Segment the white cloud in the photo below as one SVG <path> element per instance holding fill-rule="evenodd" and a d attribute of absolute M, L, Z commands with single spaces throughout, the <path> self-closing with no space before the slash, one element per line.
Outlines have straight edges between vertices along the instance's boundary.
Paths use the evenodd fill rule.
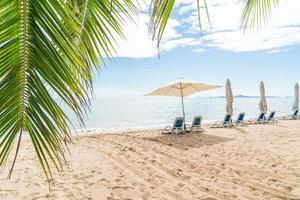
<path fill-rule="evenodd" d="M 289 48 L 281 48 L 279 49 L 274 49 L 267 52 L 270 54 L 274 54 L 284 52 L 286 52 L 290 50 Z"/>
<path fill-rule="evenodd" d="M 128 24 L 124 29 L 126 40 L 120 39 L 118 41 L 117 55 L 115 56 L 122 57 L 141 58 L 154 56 L 158 55 L 158 50 L 156 47 L 156 42 L 151 40 L 151 36 L 148 31 L 149 16 L 145 14 L 141 14 L 135 19 L 135 23 L 128 22 Z M 186 38 L 180 33 L 175 29 L 180 26 L 181 26 L 180 22 L 174 19 L 170 19 L 165 30 L 160 46 L 160 51 L 161 53 L 169 51 L 175 48 L 186 46 L 196 45 L 200 45 L 200 40 L 193 38 Z"/>
<path fill-rule="evenodd" d="M 248 31 L 245 33 L 240 28 L 240 19 L 244 6 L 245 0 L 217 0 L 207 1 L 211 22 L 211 28 L 207 18 L 203 0 L 200 0 L 201 8 L 201 14 L 202 28 L 204 32 L 204 36 L 198 39 L 200 35 L 199 30 L 197 11 L 197 2 L 194 0 L 177 0 L 175 4 L 175 10 L 178 12 L 174 15 L 179 19 L 170 19 L 164 33 L 160 46 L 160 52 L 164 53 L 176 48 L 188 46 L 195 46 L 194 52 L 202 52 L 207 47 L 215 47 L 224 50 L 237 52 L 267 50 L 272 53 L 281 51 L 280 49 L 300 43 L 300 11 L 299 13 L 300 4 L 300 0 L 281 0 L 278 8 L 274 9 L 272 17 L 266 27 L 252 32 Z M 117 56 L 122 57 L 141 58 L 157 56 L 158 52 L 155 41 L 152 41 L 151 36 L 148 31 L 149 14 L 140 14 L 136 19 L 136 24 L 128 22 L 128 26 L 124 29 L 127 40 L 120 39 L 117 51 Z M 140 5 L 144 11 L 147 9 L 147 4 Z M 185 18 L 179 18 L 184 14 Z M 189 34 L 188 38 L 185 34 Z"/>
<path fill-rule="evenodd" d="M 281 48 L 286 46 L 295 45 L 300 43 L 300 14 L 299 10 L 300 6 L 300 1 L 296 0 L 290 0 L 280 1 L 279 7 L 274 10 L 269 22 L 264 28 L 251 32 L 247 31 L 246 34 L 239 27 L 240 21 L 239 21 L 243 11 L 244 1 L 236 0 L 216 0 L 214 1 L 209 1 L 209 9 L 212 25 L 212 29 L 209 29 L 208 21 L 206 17 L 204 8 L 201 9 L 201 16 L 203 24 L 203 28 L 206 33 L 202 39 L 203 42 L 208 46 L 216 47 L 221 49 L 238 52 L 243 51 L 249 51 L 268 50 Z M 196 7 L 195 3 L 187 6 L 194 10 L 190 16 L 182 21 L 186 23 L 192 24 L 192 28 L 186 31 L 192 33 L 199 32 L 199 31 Z M 189 9 L 182 7 L 184 8 L 182 12 Z"/>
<path fill-rule="evenodd" d="M 136 19 L 136 24 L 132 23 L 133 22 L 128 22 L 124 29 L 126 39 L 124 41 L 121 37 L 118 41 L 117 54 L 116 56 L 123 57 L 131 57 L 138 58 L 149 57 L 155 55 L 157 51 L 154 44 L 151 39 L 146 25 L 145 16 L 141 15 Z"/>
<path fill-rule="evenodd" d="M 201 42 L 201 41 L 194 38 L 178 38 L 180 39 L 175 39 L 163 41 L 162 40 L 161 47 L 162 45 L 161 49 L 162 51 L 166 51 L 166 52 L 171 50 L 175 48 L 187 46 L 196 46 L 202 43 Z"/>
<path fill-rule="evenodd" d="M 206 51 L 206 50 L 202 48 L 199 48 L 192 50 L 192 52 L 197 53 L 201 53 Z"/>
<path fill-rule="evenodd" d="M 271 49 L 285 47 L 289 45 L 296 44 L 300 42 L 300 28 L 287 27 L 283 28 L 275 28 L 256 33 L 244 35 L 242 31 L 233 31 L 219 32 L 208 35 L 202 38 L 208 42 L 207 46 L 212 46 L 217 47 L 221 49 L 233 51 L 238 52 L 248 51 L 269 50 Z"/>

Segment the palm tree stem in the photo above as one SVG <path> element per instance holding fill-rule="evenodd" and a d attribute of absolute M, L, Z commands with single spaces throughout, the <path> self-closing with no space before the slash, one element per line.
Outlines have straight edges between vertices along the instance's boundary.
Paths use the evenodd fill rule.
<path fill-rule="evenodd" d="M 28 1 L 30 0 L 23 0 L 22 3 L 22 34 L 22 41 L 21 39 L 22 45 L 22 60 L 20 74 L 21 78 L 20 82 L 22 86 L 21 85 L 20 96 L 20 129 L 22 129 L 24 128 L 25 108 L 26 97 L 27 77 L 26 73 L 28 65 L 28 57 L 27 53 L 28 47 L 27 48 L 28 28 L 28 13 L 29 9 L 28 5 L 29 3 Z M 21 133 L 22 135 L 22 130 Z"/>
<path fill-rule="evenodd" d="M 80 36 L 84 27 L 86 16 L 88 6 L 89 0 L 86 0 L 84 8 L 83 15 L 80 28 L 80 33 L 79 31 L 80 34 Z"/>
<path fill-rule="evenodd" d="M 21 55 L 22 57 L 20 67 L 20 78 L 21 76 L 20 85 L 21 85 L 20 90 L 20 115 L 19 126 L 18 128 L 20 129 L 18 141 L 12 165 L 11 167 L 7 178 L 10 179 L 17 157 L 20 146 L 23 131 L 24 127 L 25 110 L 26 94 L 27 81 L 27 77 L 26 73 L 28 65 L 28 57 L 27 53 L 28 47 L 27 48 L 28 28 L 28 11 L 29 9 L 28 4 L 28 0 L 23 0 L 21 4 L 22 20 L 22 33 L 21 46 L 22 50 Z"/>

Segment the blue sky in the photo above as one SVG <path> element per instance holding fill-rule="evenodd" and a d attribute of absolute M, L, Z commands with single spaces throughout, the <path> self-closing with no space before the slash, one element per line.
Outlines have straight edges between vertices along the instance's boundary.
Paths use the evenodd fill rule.
<path fill-rule="evenodd" d="M 226 78 L 231 78 L 234 94 L 259 95 L 259 83 L 262 79 L 265 83 L 267 95 L 284 96 L 293 96 L 293 85 L 300 80 L 299 56 L 300 52 L 300 15 L 298 11 L 300 4 L 298 0 L 290 0 L 282 1 L 281 5 L 275 10 L 268 24 L 262 29 L 245 34 L 238 27 L 244 1 L 234 0 L 216 0 L 208 6 L 212 20 L 212 29 L 208 24 L 202 9 L 204 36 L 200 36 L 196 12 L 195 0 L 178 0 L 161 44 L 161 55 L 158 59 L 156 47 L 148 35 L 147 29 L 148 15 L 142 14 L 137 17 L 137 25 L 129 25 L 125 31 L 127 37 L 127 41 L 120 41 L 116 56 L 113 61 L 107 61 L 95 80 L 95 87 L 96 97 L 109 96 L 139 96 L 175 80 L 179 77 L 183 77 L 201 82 L 224 85 Z M 224 87 L 213 91 L 205 92 L 199 96 L 213 96 L 224 95 Z"/>

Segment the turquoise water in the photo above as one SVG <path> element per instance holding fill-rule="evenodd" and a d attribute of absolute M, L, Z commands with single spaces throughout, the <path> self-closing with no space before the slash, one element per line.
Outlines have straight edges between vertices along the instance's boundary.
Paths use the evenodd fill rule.
<path fill-rule="evenodd" d="M 168 124 L 172 124 L 175 117 L 182 115 L 180 99 L 171 97 L 140 97 L 138 98 L 101 98 L 93 100 L 91 110 L 86 119 L 86 127 L 84 128 L 80 127 L 74 116 L 70 115 L 69 116 L 76 130 L 84 129 L 102 131 L 132 129 L 155 128 L 161 128 Z M 205 123 L 217 120 L 223 119 L 225 112 L 225 108 L 226 102 L 224 98 L 208 98 L 200 97 L 198 98 L 185 98 L 184 105 L 185 103 L 186 119 L 187 123 L 190 123 L 194 115 L 202 115 Z M 235 98 L 233 108 L 234 106 L 234 116 L 236 117 L 239 112 L 246 112 L 246 118 L 251 118 L 255 117 L 259 114 L 258 103 L 260 98 Z M 291 112 L 293 98 L 267 98 L 269 111 L 275 110 L 277 115 L 283 115 Z"/>

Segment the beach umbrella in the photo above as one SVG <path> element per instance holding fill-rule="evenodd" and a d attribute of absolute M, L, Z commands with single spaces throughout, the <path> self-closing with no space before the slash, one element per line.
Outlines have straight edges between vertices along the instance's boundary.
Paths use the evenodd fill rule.
<path fill-rule="evenodd" d="M 227 114 L 232 115 L 233 115 L 233 95 L 230 81 L 228 78 L 226 81 L 226 99 L 227 103 L 226 106 L 226 110 Z"/>
<path fill-rule="evenodd" d="M 208 84 L 196 82 L 194 81 L 183 79 L 182 78 L 177 81 L 160 88 L 157 89 L 152 92 L 145 95 L 146 96 L 169 96 L 180 97 L 181 99 L 181 103 L 184 121 L 184 125 L 185 123 L 185 116 L 184 103 L 183 98 L 187 96 L 189 96 L 195 93 L 207 90 L 215 89 L 216 88 L 220 87 L 222 86 Z"/>
<path fill-rule="evenodd" d="M 295 89 L 294 87 L 295 90 L 295 94 L 294 92 L 295 97 L 293 105 L 293 111 L 300 109 L 299 108 L 299 87 L 297 82 L 295 85 Z"/>
<path fill-rule="evenodd" d="M 267 111 L 267 103 L 265 95 L 265 89 L 263 81 L 261 81 L 260 84 L 260 97 L 259 108 L 262 113 L 266 113 Z"/>

